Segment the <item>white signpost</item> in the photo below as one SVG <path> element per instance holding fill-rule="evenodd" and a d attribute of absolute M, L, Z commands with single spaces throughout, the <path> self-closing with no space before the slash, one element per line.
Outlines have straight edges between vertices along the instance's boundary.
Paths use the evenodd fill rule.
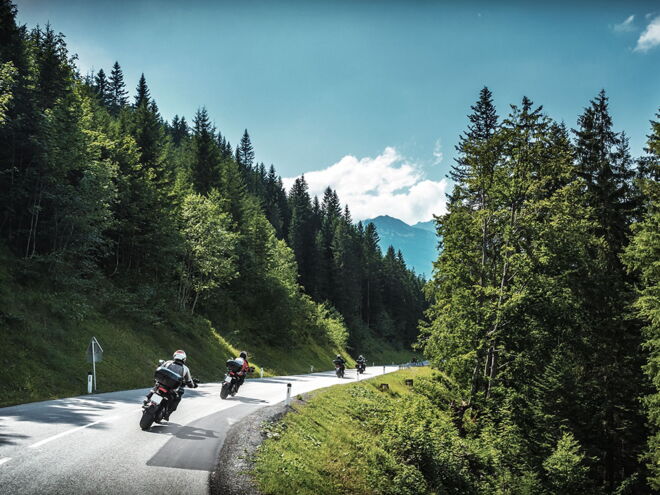
<path fill-rule="evenodd" d="M 88 362 L 92 362 L 93 368 L 93 388 L 95 392 L 97 389 L 96 371 L 95 366 L 97 362 L 102 362 L 103 350 L 96 338 L 93 336 L 87 349 L 87 358 Z"/>

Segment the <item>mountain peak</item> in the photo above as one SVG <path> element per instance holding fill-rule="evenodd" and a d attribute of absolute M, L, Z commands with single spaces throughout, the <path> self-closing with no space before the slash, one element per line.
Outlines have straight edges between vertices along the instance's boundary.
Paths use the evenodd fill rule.
<path fill-rule="evenodd" d="M 433 221 L 419 223 L 412 226 L 401 220 L 387 215 L 383 215 L 370 219 L 363 220 L 364 225 L 372 223 L 376 226 L 380 239 L 381 250 L 386 251 L 391 244 L 397 250 L 401 250 L 408 266 L 414 268 L 418 274 L 423 274 L 428 277 L 432 272 L 432 262 L 437 258 L 435 228 Z"/>

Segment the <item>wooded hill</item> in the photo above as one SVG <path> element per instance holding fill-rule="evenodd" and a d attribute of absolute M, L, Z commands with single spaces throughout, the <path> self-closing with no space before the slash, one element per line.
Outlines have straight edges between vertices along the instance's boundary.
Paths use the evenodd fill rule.
<path fill-rule="evenodd" d="M 385 357 L 376 353 L 403 351 L 417 338 L 416 325 L 424 309 L 423 280 L 408 269 L 402 256 L 391 250 L 382 256 L 375 228 L 353 224 L 348 208 L 342 209 L 337 194 L 329 189 L 321 200 L 309 196 L 304 178 L 298 179 L 288 195 L 274 169 L 258 162 L 247 129 L 235 149 L 214 125 L 203 106 L 195 113 L 190 126 L 184 116 L 164 121 L 143 74 L 130 97 L 119 62 L 110 69 L 81 77 L 63 39 L 50 25 L 29 29 L 15 24 L 16 8 L 7 0 L 0 0 L 0 254 L 3 261 L 0 306 L 3 348 L 15 349 L 14 355 L 1 358 L 3 383 L 16 398 L 45 396 L 33 382 L 44 383 L 35 369 L 28 379 L 23 372 L 31 360 L 40 359 L 44 368 L 51 363 L 58 377 L 67 380 L 65 361 L 82 380 L 84 365 L 76 364 L 86 345 L 84 335 L 106 328 L 103 337 L 114 345 L 120 328 L 139 341 L 116 359 L 140 359 L 155 344 L 161 356 L 173 346 L 188 349 L 193 364 L 195 351 L 209 362 L 217 357 L 216 377 L 227 352 L 226 341 L 211 353 L 208 341 L 220 342 L 218 334 L 237 346 L 245 346 L 271 370 L 308 370 L 310 364 L 327 367 L 333 352 L 366 353 L 371 360 Z M 50 394 L 57 393 L 57 385 L 49 386 Z"/>

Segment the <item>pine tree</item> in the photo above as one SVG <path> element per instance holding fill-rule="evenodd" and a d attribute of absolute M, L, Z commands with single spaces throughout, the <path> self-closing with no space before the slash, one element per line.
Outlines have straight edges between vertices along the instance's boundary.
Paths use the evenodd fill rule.
<path fill-rule="evenodd" d="M 220 183 L 219 154 L 215 141 L 214 134 L 214 130 L 210 122 L 206 108 L 203 107 L 197 111 L 193 120 L 193 139 L 195 158 L 192 167 L 192 171 L 193 183 L 196 191 L 203 195 L 208 194 L 212 188 L 217 188 Z"/>
<path fill-rule="evenodd" d="M 641 339 L 639 322 L 628 317 L 628 309 L 634 298 L 630 277 L 626 273 L 621 260 L 621 254 L 626 245 L 635 210 L 631 180 L 633 176 L 632 164 L 624 135 L 614 132 L 605 92 L 601 91 L 578 119 L 578 129 L 574 131 L 576 138 L 576 169 L 586 183 L 584 201 L 593 213 L 592 217 L 595 224 L 594 234 L 605 242 L 593 251 L 589 274 L 578 287 L 579 295 L 585 302 L 585 310 L 590 324 L 585 333 L 592 349 L 583 357 L 592 372 L 583 386 L 591 398 L 599 403 L 599 409 L 588 417 L 583 427 L 604 463 L 603 484 L 611 490 L 621 481 L 622 473 L 633 473 L 636 457 L 640 452 L 640 424 L 635 397 L 641 392 L 632 388 L 642 383 L 639 374 L 642 361 L 638 351 Z M 613 349 L 616 349 L 617 360 L 611 361 Z M 627 448 L 621 448 L 622 441 Z"/>
<path fill-rule="evenodd" d="M 289 232 L 289 243 L 295 254 L 299 269 L 300 279 L 300 284 L 308 290 L 313 284 L 314 274 L 312 268 L 314 264 L 314 233 L 310 225 L 312 214 L 308 187 L 303 175 L 295 180 L 288 197 L 291 213 L 291 222 Z"/>
<path fill-rule="evenodd" d="M 108 108 L 111 102 L 110 84 L 103 70 L 101 68 L 95 77 L 94 82 L 94 88 L 99 100 L 104 107 Z"/>
<path fill-rule="evenodd" d="M 252 144 L 247 130 L 246 128 L 242 137 L 239 145 L 236 150 L 237 158 L 237 162 L 243 167 L 248 170 L 252 168 L 255 156 Z"/>
<path fill-rule="evenodd" d="M 150 93 L 145 78 L 144 73 L 142 73 L 137 86 L 136 90 L 135 103 L 135 108 L 139 107 L 144 104 L 144 105 L 148 105 L 150 98 Z"/>
<path fill-rule="evenodd" d="M 115 115 L 119 114 L 120 109 L 126 106 L 128 102 L 127 92 L 124 80 L 123 72 L 118 62 L 116 61 L 113 66 L 109 79 L 110 99 L 110 110 Z"/>
<path fill-rule="evenodd" d="M 180 118 L 176 114 L 173 119 L 171 124 L 170 129 L 172 140 L 175 146 L 179 146 L 189 135 L 189 129 L 185 117 Z"/>

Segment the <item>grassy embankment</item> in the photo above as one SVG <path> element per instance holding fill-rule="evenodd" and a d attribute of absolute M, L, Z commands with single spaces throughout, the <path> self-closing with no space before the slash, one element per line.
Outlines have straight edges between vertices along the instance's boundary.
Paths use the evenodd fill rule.
<path fill-rule="evenodd" d="M 307 401 L 298 399 L 293 405 L 294 409 L 279 422 L 263 426 L 268 437 L 257 453 L 254 473 L 263 494 L 301 494 L 332 495 L 357 493 L 366 494 L 485 493 L 489 489 L 474 472 L 474 463 L 488 470 L 498 462 L 497 454 L 482 448 L 479 443 L 460 436 L 446 405 L 453 400 L 450 386 L 442 374 L 425 367 L 409 369 L 340 387 L 332 387 L 315 392 Z M 414 379 L 413 387 L 405 385 L 405 379 Z M 382 383 L 387 383 L 390 389 L 383 391 L 379 388 Z"/>
<path fill-rule="evenodd" d="M 203 381 L 217 381 L 223 376 L 225 360 L 238 354 L 240 348 L 224 339 L 221 331 L 204 318 L 173 311 L 158 317 L 146 312 L 126 308 L 127 304 L 117 301 L 110 288 L 97 284 L 88 296 L 78 289 L 69 291 L 44 283 L 40 285 L 22 283 L 14 279 L 7 256 L 0 261 L 0 348 L 4 350 L 0 356 L 0 406 L 86 394 L 88 372 L 92 364 L 87 362 L 85 352 L 92 335 L 98 339 L 104 350 L 104 360 L 97 365 L 98 390 L 104 392 L 150 386 L 158 359 L 168 359 L 174 349 L 183 348 L 187 352 L 192 373 Z M 330 369 L 333 357 L 339 351 L 326 342 L 311 336 L 293 347 L 277 348 L 259 342 L 258 338 L 239 343 L 247 349 L 256 368 L 256 377 L 262 365 L 266 375 L 304 373 L 314 366 L 315 370 Z M 408 355 L 385 346 L 381 359 L 393 360 Z"/>

